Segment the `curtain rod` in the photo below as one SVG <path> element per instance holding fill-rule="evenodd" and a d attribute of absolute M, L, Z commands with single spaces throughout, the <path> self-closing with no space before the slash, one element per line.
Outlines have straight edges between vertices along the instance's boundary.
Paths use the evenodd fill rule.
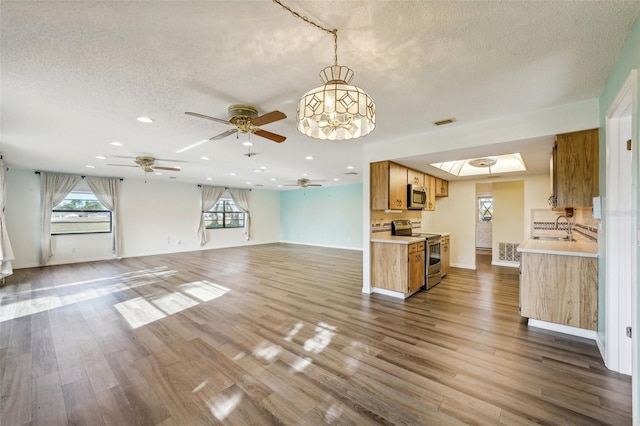
<path fill-rule="evenodd" d="M 39 171 L 35 171 L 36 176 L 37 175 L 39 175 L 42 173 Z M 84 179 L 87 177 L 84 175 L 80 175 L 81 178 Z M 125 180 L 123 178 L 119 178 L 120 182 L 121 181 Z"/>
<path fill-rule="evenodd" d="M 197 183 L 197 187 L 201 187 L 200 188 L 204 185 L 198 184 Z M 223 188 L 226 190 L 228 190 L 232 188 L 226 187 Z M 252 189 L 250 188 L 247 190 L 252 191 Z"/>

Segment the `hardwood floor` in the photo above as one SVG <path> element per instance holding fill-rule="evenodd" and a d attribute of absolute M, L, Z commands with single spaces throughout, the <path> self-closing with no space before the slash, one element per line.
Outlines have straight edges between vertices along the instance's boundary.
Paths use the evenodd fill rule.
<path fill-rule="evenodd" d="M 362 252 L 283 244 L 271 244 L 206 251 L 18 270 L 0 291 L 0 375 L 2 395 L 1 425 L 129 424 L 158 425 L 235 424 L 516 424 L 631 424 L 631 379 L 605 369 L 594 342 L 528 327 L 518 313 L 518 270 L 492 267 L 479 255 L 477 272 L 453 268 L 440 285 L 403 301 L 362 293 Z"/>

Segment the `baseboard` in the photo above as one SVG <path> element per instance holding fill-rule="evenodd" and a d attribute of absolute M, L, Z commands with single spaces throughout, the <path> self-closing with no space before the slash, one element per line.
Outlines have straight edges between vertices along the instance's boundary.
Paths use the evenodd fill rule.
<path fill-rule="evenodd" d="M 597 332 L 595 340 L 599 351 L 605 365 L 606 367 L 607 365 L 607 359 L 606 355 L 604 342 L 601 340 L 600 336 Z"/>
<path fill-rule="evenodd" d="M 529 326 L 558 332 L 579 337 L 581 337 L 593 340 L 597 342 L 598 337 L 596 331 L 583 329 L 539 320 L 528 318 L 528 324 Z"/>
<path fill-rule="evenodd" d="M 280 243 L 292 244 L 303 245 L 330 248 L 349 250 L 362 251 L 364 250 L 361 248 L 348 247 L 344 246 L 331 245 L 319 244 L 304 242 L 284 241 L 280 241 Z"/>
<path fill-rule="evenodd" d="M 502 261 L 492 261 L 491 264 L 493 266 L 501 266 L 508 267 L 517 268 L 519 267 L 519 263 L 510 262 Z"/>
<path fill-rule="evenodd" d="M 392 297 L 401 299 L 405 299 L 414 293 L 408 294 L 407 294 L 390 290 L 373 287 L 371 289 L 371 293 L 374 293 Z"/>
<path fill-rule="evenodd" d="M 459 263 L 450 263 L 450 267 L 462 268 L 463 269 L 476 270 L 476 265 L 463 264 Z"/>

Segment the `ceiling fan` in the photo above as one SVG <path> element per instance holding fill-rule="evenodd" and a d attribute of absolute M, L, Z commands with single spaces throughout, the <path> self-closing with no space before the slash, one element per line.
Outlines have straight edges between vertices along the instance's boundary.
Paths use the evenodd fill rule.
<path fill-rule="evenodd" d="M 138 156 L 136 157 L 118 157 L 121 158 L 133 158 L 136 165 L 128 164 L 106 164 L 109 166 L 132 167 L 140 167 L 145 173 L 152 172 L 158 170 L 173 171 L 177 172 L 181 171 L 181 168 L 176 166 L 172 167 L 161 166 L 155 165 L 155 161 L 163 161 L 180 162 L 176 160 L 169 160 L 157 159 L 153 157 L 149 156 Z"/>
<path fill-rule="evenodd" d="M 314 187 L 318 187 L 323 185 L 315 183 L 313 182 L 324 182 L 324 180 L 312 180 L 305 178 L 302 178 L 298 179 L 296 184 L 288 184 L 283 186 L 297 186 L 301 188 Z"/>
<path fill-rule="evenodd" d="M 287 118 L 285 114 L 277 110 L 258 116 L 258 111 L 255 107 L 248 105 L 239 104 L 228 107 L 228 120 L 221 119 L 193 112 L 184 112 L 188 115 L 230 125 L 236 127 L 212 137 L 208 140 L 200 141 L 176 151 L 177 154 L 193 148 L 211 140 L 218 140 L 237 133 L 251 133 L 278 143 L 284 142 L 287 137 L 258 128 L 261 126 Z"/>

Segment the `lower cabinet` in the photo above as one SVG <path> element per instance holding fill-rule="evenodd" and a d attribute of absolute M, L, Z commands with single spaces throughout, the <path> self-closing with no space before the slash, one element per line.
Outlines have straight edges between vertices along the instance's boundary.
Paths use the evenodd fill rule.
<path fill-rule="evenodd" d="M 520 294 L 521 316 L 589 330 L 597 330 L 597 259 L 591 257 L 569 256 L 550 254 L 530 253 L 522 252 L 521 256 L 520 275 Z"/>
<path fill-rule="evenodd" d="M 445 276 L 448 272 L 450 267 L 450 236 L 442 236 L 441 239 L 441 276 Z"/>
<path fill-rule="evenodd" d="M 408 244 L 386 243 L 373 242 L 371 245 L 371 286 L 403 293 L 412 293 L 420 289 L 425 283 L 425 242 L 419 242 Z"/>

